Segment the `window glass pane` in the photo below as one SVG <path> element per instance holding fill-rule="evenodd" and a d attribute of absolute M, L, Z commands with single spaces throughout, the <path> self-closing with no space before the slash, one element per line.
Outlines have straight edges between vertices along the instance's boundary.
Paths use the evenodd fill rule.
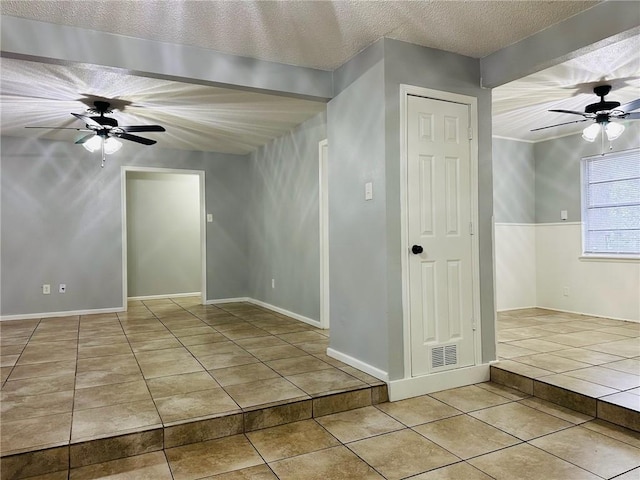
<path fill-rule="evenodd" d="M 638 230 L 614 231 L 602 231 L 590 232 L 585 250 L 585 253 L 625 254 L 633 254 L 640 251 L 640 229 Z"/>
<path fill-rule="evenodd" d="M 640 150 L 633 152 L 625 152 L 625 154 L 620 154 L 616 158 L 612 158 L 617 154 L 606 155 L 604 158 L 592 159 L 588 160 L 589 178 L 589 183 L 633 178 L 640 177 Z"/>
<path fill-rule="evenodd" d="M 584 252 L 596 254 L 640 254 L 640 149 L 626 151 L 583 159 L 583 212 Z"/>
<path fill-rule="evenodd" d="M 625 180 L 595 184 L 591 185 L 588 197 L 588 207 L 636 203 L 640 203 L 640 178 L 637 179 Z"/>
<path fill-rule="evenodd" d="M 614 230 L 621 229 L 623 230 L 640 228 L 640 205 L 617 207 L 609 207 L 590 209 L 587 216 L 588 224 L 587 228 L 589 231 L 596 230 Z"/>

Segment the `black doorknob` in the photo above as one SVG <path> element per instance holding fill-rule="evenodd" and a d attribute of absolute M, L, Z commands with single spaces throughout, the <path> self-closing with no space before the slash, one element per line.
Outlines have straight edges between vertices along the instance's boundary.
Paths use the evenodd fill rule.
<path fill-rule="evenodd" d="M 421 254 L 423 251 L 423 247 L 419 245 L 413 245 L 411 249 L 412 253 L 418 255 L 416 254 Z"/>

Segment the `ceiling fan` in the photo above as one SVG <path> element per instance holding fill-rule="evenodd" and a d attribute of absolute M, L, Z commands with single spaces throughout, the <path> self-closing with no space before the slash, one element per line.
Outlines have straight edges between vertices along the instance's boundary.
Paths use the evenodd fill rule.
<path fill-rule="evenodd" d="M 616 101 L 606 101 L 604 97 L 611 91 L 611 85 L 601 85 L 595 87 L 593 90 L 596 95 L 600 97 L 600 101 L 586 106 L 584 112 L 561 109 L 553 109 L 548 111 L 552 112 L 565 113 L 582 116 L 585 119 L 577 120 L 533 129 L 530 131 L 535 131 L 569 124 L 593 121 L 594 122 L 583 130 L 583 138 L 592 143 L 603 130 L 610 142 L 619 137 L 625 129 L 623 124 L 616 122 L 612 122 L 612 120 L 640 120 L 640 112 L 632 112 L 640 107 L 640 98 L 627 103 L 623 105 Z"/>
<path fill-rule="evenodd" d="M 129 132 L 165 132 L 165 128 L 159 125 L 144 125 L 120 126 L 116 119 L 104 116 L 112 112 L 109 102 L 103 101 L 93 101 L 94 107 L 89 109 L 88 112 L 95 115 L 91 116 L 82 114 L 70 113 L 76 118 L 85 122 L 85 128 L 57 127 L 25 127 L 29 128 L 69 129 L 86 132 L 91 132 L 75 142 L 77 144 L 82 144 L 85 148 L 91 152 L 101 149 L 102 155 L 102 162 L 101 166 L 104 167 L 105 155 L 114 153 L 123 145 L 116 138 L 123 139 L 146 145 L 153 145 L 157 141 L 136 135 L 133 135 Z"/>

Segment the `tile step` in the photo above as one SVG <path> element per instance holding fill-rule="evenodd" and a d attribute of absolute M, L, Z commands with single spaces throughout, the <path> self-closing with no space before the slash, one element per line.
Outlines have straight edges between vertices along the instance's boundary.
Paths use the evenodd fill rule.
<path fill-rule="evenodd" d="M 553 385 L 544 381 L 544 377 L 534 378 L 502 368 L 497 364 L 490 367 L 491 381 L 503 385 L 581 413 L 636 431 L 640 432 L 640 412 L 624 405 L 614 403 L 605 398 L 597 398 L 580 393 L 561 386 Z"/>

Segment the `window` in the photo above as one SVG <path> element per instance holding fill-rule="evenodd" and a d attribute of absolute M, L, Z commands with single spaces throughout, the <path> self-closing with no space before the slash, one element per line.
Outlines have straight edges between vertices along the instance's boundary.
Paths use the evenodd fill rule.
<path fill-rule="evenodd" d="M 584 255 L 592 255 L 635 256 L 640 254 L 640 149 L 636 149 L 590 157 L 582 158 L 582 178 L 583 182 L 582 195 L 583 242 Z"/>

